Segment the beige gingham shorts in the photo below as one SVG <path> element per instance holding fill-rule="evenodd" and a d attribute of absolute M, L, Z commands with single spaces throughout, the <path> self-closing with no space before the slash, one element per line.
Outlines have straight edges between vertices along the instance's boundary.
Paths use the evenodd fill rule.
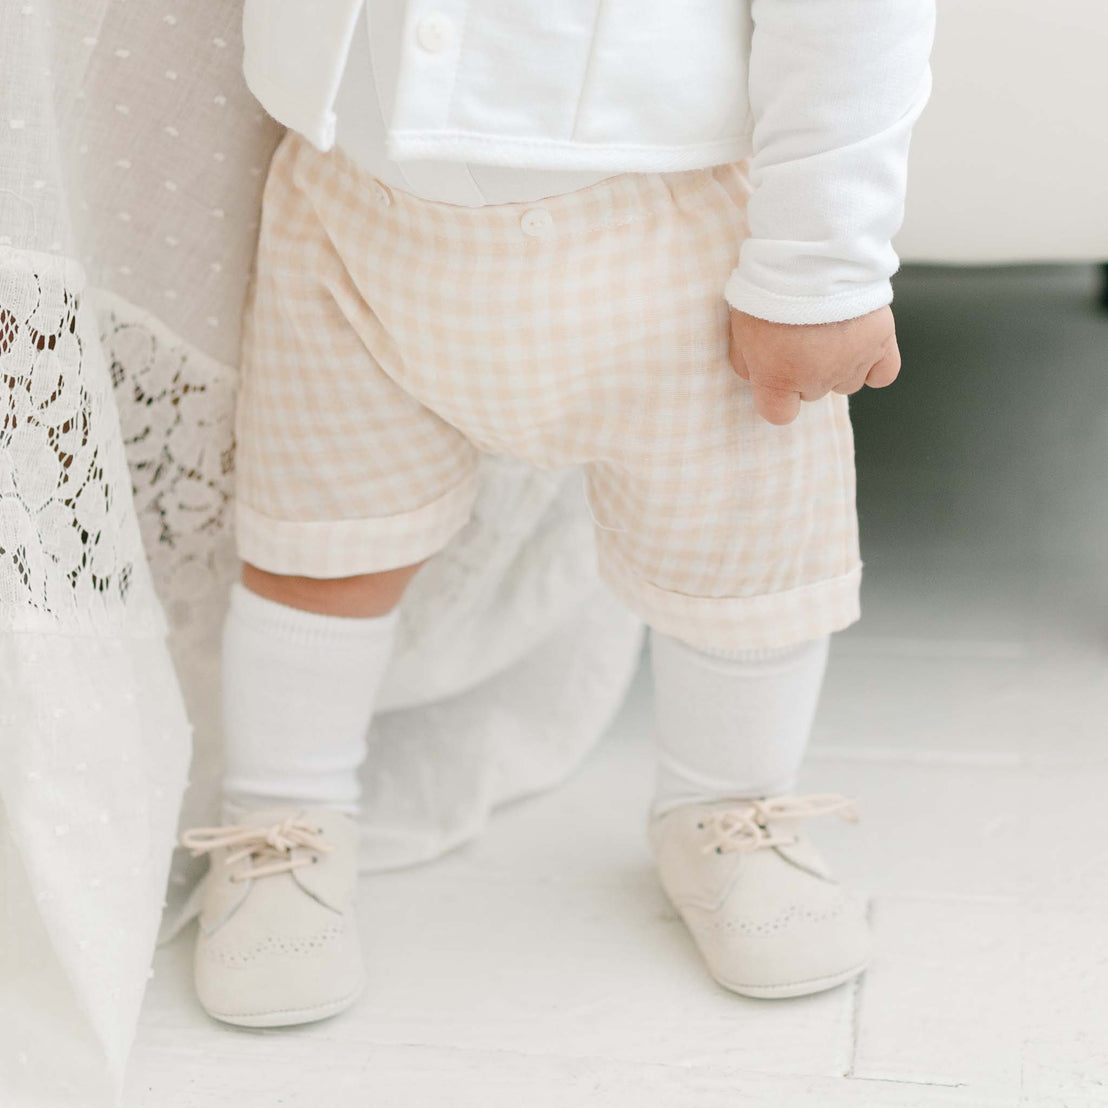
<path fill-rule="evenodd" d="M 805 406 L 795 424 L 777 428 L 755 417 L 748 388 L 728 362 L 728 310 L 721 294 L 744 237 L 748 186 L 741 164 L 676 173 L 628 174 L 536 204 L 509 204 L 473 209 L 423 201 L 378 183 L 337 150 L 324 155 L 291 133 L 274 156 L 265 191 L 256 276 L 247 311 L 237 426 L 237 541 L 241 558 L 273 573 L 325 578 L 367 574 L 416 563 L 441 549 L 471 516 L 481 452 L 514 456 L 545 468 L 580 466 L 597 533 L 601 573 L 616 593 L 654 628 L 705 647 L 754 648 L 787 645 L 837 630 L 857 619 L 860 573 L 854 495 L 853 443 L 846 398 L 835 394 Z"/>

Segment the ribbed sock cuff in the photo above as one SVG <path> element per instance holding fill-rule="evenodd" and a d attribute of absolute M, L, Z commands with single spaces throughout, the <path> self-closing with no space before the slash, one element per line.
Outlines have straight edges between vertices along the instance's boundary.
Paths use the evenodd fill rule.
<path fill-rule="evenodd" d="M 337 811 L 356 819 L 360 813 L 360 807 L 356 802 L 346 803 L 338 803 L 300 797 L 280 796 L 269 796 L 255 793 L 237 792 L 224 792 L 222 799 L 222 818 L 225 823 L 236 823 L 249 813 L 267 809 L 286 808 L 295 809 L 324 808 Z"/>
<path fill-rule="evenodd" d="M 277 635 L 284 641 L 298 643 L 305 646 L 319 646 L 336 640 L 377 638 L 388 639 L 393 635 L 398 619 L 398 609 L 385 615 L 372 617 L 351 617 L 327 615 L 299 609 L 271 600 L 253 592 L 239 582 L 231 586 L 230 607 L 252 629 L 260 633 Z"/>

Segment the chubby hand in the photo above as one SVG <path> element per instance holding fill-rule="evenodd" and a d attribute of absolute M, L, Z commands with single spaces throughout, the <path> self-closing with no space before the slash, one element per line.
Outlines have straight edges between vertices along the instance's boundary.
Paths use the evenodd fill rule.
<path fill-rule="evenodd" d="M 887 386 L 897 378 L 901 365 L 892 312 L 887 306 L 866 315 L 841 322 L 809 325 L 778 324 L 732 309 L 730 313 L 730 359 L 735 372 L 750 383 L 756 412 L 769 422 L 780 426 L 792 422 L 799 413 L 801 401 L 815 401 L 832 391 L 850 395 L 866 385 L 876 388 Z"/>

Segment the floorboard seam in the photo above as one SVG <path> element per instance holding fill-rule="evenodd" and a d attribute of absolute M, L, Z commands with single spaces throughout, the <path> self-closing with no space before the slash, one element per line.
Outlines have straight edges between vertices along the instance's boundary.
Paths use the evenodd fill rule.
<path fill-rule="evenodd" d="M 862 1002 L 862 991 L 864 987 L 865 973 L 863 973 L 850 982 L 849 1005 L 849 1052 L 843 1076 L 852 1080 L 855 1075 L 855 1066 L 861 1029 L 860 1018 Z M 874 915 L 876 907 L 875 899 L 871 898 L 867 907 L 868 923 L 872 934 L 874 930 Z"/>

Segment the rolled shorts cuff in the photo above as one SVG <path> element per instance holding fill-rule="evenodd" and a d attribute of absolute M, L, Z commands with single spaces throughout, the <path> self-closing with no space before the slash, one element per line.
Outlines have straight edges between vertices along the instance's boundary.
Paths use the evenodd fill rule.
<path fill-rule="evenodd" d="M 264 515 L 239 500 L 235 507 L 236 547 L 240 559 L 271 573 L 319 578 L 334 578 L 381 572 L 419 563 L 444 548 L 459 530 L 469 521 L 479 488 L 479 475 L 476 471 L 444 495 L 414 511 L 372 519 L 297 522 L 278 520 Z"/>
<path fill-rule="evenodd" d="M 847 574 L 782 592 L 746 597 L 701 597 L 672 592 L 643 581 L 627 570 L 608 546 L 599 551 L 600 572 L 615 594 L 653 629 L 705 649 L 749 650 L 781 648 L 816 639 L 843 629 L 860 618 L 861 562 Z"/>

